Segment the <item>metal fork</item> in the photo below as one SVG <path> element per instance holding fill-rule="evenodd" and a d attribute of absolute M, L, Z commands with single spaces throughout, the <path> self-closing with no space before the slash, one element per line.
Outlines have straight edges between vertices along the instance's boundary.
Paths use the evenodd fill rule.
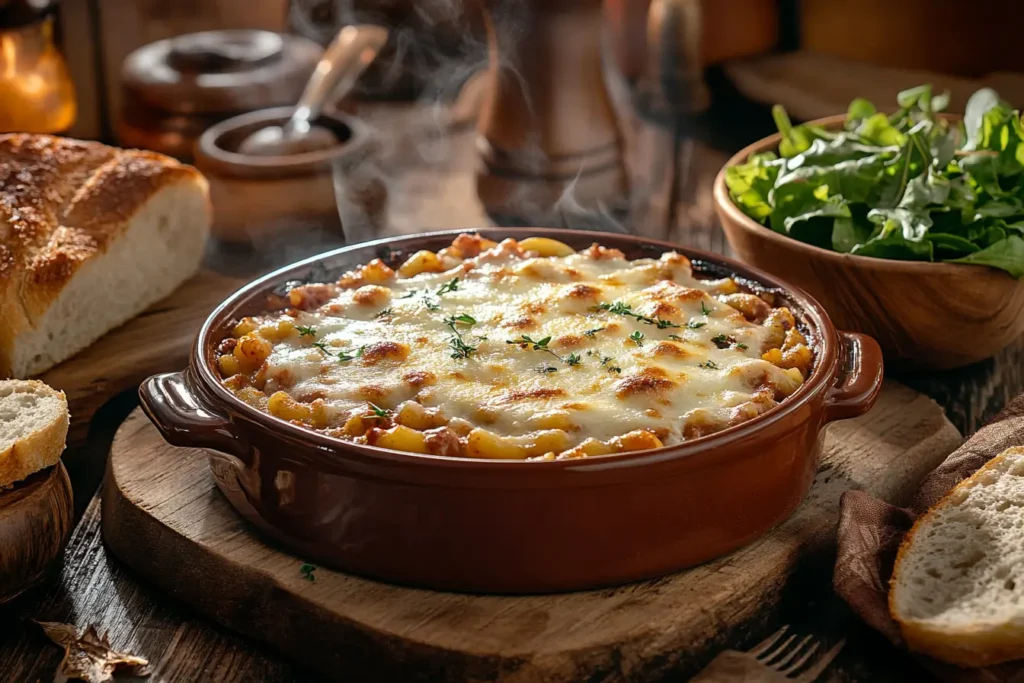
<path fill-rule="evenodd" d="M 837 656 L 845 644 L 845 639 L 839 642 L 812 663 L 811 662 L 821 645 L 811 634 L 799 639 L 797 634 L 789 634 L 789 626 L 784 626 L 748 652 L 726 651 L 717 656 L 705 669 L 692 679 L 693 683 L 811 683 L 819 677 Z"/>

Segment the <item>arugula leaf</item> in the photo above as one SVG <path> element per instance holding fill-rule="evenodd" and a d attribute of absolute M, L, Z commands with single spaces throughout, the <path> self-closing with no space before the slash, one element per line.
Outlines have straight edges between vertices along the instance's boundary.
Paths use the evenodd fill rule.
<path fill-rule="evenodd" d="M 847 128 L 852 123 L 868 118 L 876 114 L 877 110 L 872 102 L 864 98 L 858 98 L 851 101 L 847 113 Z"/>
<path fill-rule="evenodd" d="M 773 153 L 763 153 L 751 157 L 746 164 L 736 165 L 726 170 L 725 181 L 734 202 L 748 215 L 759 221 L 763 221 L 773 211 L 769 201 L 769 194 L 774 186 L 779 172 L 779 166 L 774 163 L 778 157 Z"/>
<path fill-rule="evenodd" d="M 879 226 L 868 241 L 853 248 L 851 253 L 863 256 L 909 260 L 925 260 L 929 261 L 933 259 L 933 244 L 925 238 L 932 221 L 926 215 L 913 212 L 906 209 L 876 209 L 869 212 L 868 219 Z"/>
<path fill-rule="evenodd" d="M 926 261 L 946 260 L 987 265 L 1015 273 L 1023 267 L 1011 265 L 1020 256 L 1017 239 L 1024 239 L 1024 118 L 990 89 L 979 90 L 970 100 L 964 121 L 953 123 L 936 115 L 949 105 L 949 93 L 937 93 L 927 84 L 897 94 L 898 111 L 888 116 L 862 97 L 851 101 L 842 131 L 827 131 L 810 124 L 795 125 L 781 106 L 771 110 L 782 138 L 777 151 L 754 154 L 745 163 L 726 169 L 725 178 L 732 199 L 747 215 L 779 233 L 822 248 L 869 257 Z"/>
<path fill-rule="evenodd" d="M 874 226 L 866 221 L 860 221 L 851 216 L 837 218 L 834 222 L 831 237 L 833 250 L 842 253 L 849 253 L 857 246 L 867 242 L 873 232 Z"/>
<path fill-rule="evenodd" d="M 989 88 L 982 88 L 974 93 L 969 99 L 965 109 L 964 124 L 967 138 L 964 150 L 974 150 L 984 148 L 982 141 L 984 134 L 984 120 L 989 113 L 1001 105 L 1000 99 L 997 93 Z"/>
<path fill-rule="evenodd" d="M 951 260 L 951 262 L 984 265 L 1003 270 L 1018 279 L 1024 277 L 1024 238 L 1018 235 L 1012 235 L 991 245 L 986 248 L 963 257 Z"/>
<path fill-rule="evenodd" d="M 926 237 L 932 244 L 936 253 L 952 258 L 979 251 L 979 247 L 970 241 L 957 235 L 941 233 L 930 233 Z"/>

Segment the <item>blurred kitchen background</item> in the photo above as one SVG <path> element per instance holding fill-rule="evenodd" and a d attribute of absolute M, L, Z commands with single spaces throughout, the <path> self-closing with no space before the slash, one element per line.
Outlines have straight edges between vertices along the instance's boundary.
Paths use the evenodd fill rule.
<path fill-rule="evenodd" d="M 387 234 L 488 224 L 537 224 L 643 233 L 720 251 L 726 247 L 714 218 L 710 186 L 721 164 L 739 148 L 774 130 L 768 107 L 781 102 L 795 119 L 809 119 L 842 112 L 853 97 L 868 97 L 885 108 L 901 89 L 927 82 L 952 94 L 950 110 L 961 111 L 970 93 L 987 84 L 1016 106 L 1024 104 L 1024 62 L 1017 33 L 1024 20 L 1024 3 L 1015 0 L 671 0 L 0 0 L 0 128 L 5 131 L 52 132 L 163 152 L 197 164 L 211 180 L 219 236 L 225 244 L 266 246 L 302 233 L 314 246 Z M 344 25 L 371 23 L 389 28 L 388 43 L 348 97 L 332 105 L 340 122 L 339 149 L 302 163 L 282 157 L 252 160 L 237 151 L 237 136 L 207 133 L 242 114 L 295 104 L 323 49 Z"/>

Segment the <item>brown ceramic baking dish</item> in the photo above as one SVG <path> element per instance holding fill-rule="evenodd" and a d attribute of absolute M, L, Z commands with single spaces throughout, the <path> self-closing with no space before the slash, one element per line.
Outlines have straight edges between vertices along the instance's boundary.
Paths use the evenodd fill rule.
<path fill-rule="evenodd" d="M 393 262 L 420 249 L 437 250 L 448 245 L 459 232 L 440 232 L 360 244 L 321 255 L 267 275 L 236 292 L 212 313 L 198 334 L 187 371 L 150 377 L 140 389 L 143 408 L 170 444 L 207 449 L 217 485 L 241 514 L 304 560 L 384 580 L 447 590 L 495 592 L 545 592 L 611 585 L 664 574 L 720 556 L 746 544 L 787 518 L 805 497 L 817 470 L 825 423 L 862 414 L 871 407 L 883 381 L 881 351 L 870 337 L 836 331 L 821 306 L 801 291 L 739 263 L 672 244 L 625 235 L 546 229 L 480 229 L 487 238 L 547 236 L 581 249 L 595 242 L 623 250 L 629 259 L 652 257 L 674 249 L 693 259 L 696 272 L 719 277 L 728 272 L 782 297 L 800 321 L 816 350 L 815 368 L 805 385 L 774 409 L 741 425 L 679 445 L 654 450 L 550 462 L 464 459 L 414 454 L 353 444 L 303 429 L 247 406 L 220 384 L 213 366 L 215 347 L 228 333 L 230 320 L 262 311 L 267 293 L 289 281 L 321 280 L 377 257 Z"/>

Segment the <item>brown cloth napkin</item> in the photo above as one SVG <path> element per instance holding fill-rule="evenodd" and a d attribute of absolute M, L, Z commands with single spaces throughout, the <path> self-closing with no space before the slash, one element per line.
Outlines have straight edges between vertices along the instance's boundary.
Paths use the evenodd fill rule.
<path fill-rule="evenodd" d="M 897 508 L 860 491 L 848 491 L 841 497 L 837 557 L 833 582 L 836 591 L 866 623 L 886 636 L 897 646 L 904 646 L 898 627 L 890 617 L 887 604 L 889 580 L 899 545 L 916 518 L 934 504 L 958 483 L 972 474 L 988 461 L 1009 447 L 1024 446 L 1024 395 L 1013 400 L 1006 409 L 973 436 L 924 479 L 908 508 Z M 1024 660 L 981 669 L 962 669 L 921 656 L 921 662 L 941 680 L 953 683 L 1024 683 Z"/>

